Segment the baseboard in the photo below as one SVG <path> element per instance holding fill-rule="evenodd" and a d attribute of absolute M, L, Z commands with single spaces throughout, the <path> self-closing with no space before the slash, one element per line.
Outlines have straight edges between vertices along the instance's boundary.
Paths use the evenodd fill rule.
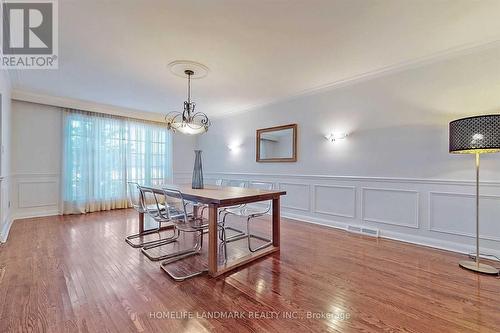
<path fill-rule="evenodd" d="M 0 243 L 6 243 L 7 241 L 11 226 L 12 226 L 13 222 L 13 220 L 10 215 L 8 215 L 5 220 L 4 223 L 2 230 L 0 230 Z"/>
<path fill-rule="evenodd" d="M 459 243 L 446 241 L 441 239 L 436 239 L 414 235 L 405 234 L 389 231 L 381 231 L 381 237 L 383 238 L 395 240 L 404 242 L 433 248 L 463 254 L 475 253 L 476 251 L 474 245 L 467 245 Z M 500 257 L 500 251 L 495 249 L 487 248 L 481 245 L 480 251 L 482 256 L 483 253 Z"/>
<path fill-rule="evenodd" d="M 476 251 L 473 245 L 467 245 L 455 242 L 445 241 L 445 240 L 402 233 L 384 230 L 380 230 L 379 236 L 382 238 L 389 239 L 422 246 L 463 254 L 468 254 Z M 281 212 L 283 217 L 298 221 L 339 229 L 347 231 L 347 223 L 319 218 L 286 212 Z M 482 247 L 480 252 L 500 257 L 500 250 Z"/>
<path fill-rule="evenodd" d="M 282 211 L 280 216 L 301 222 L 304 222 L 312 224 L 324 226 L 343 230 L 347 230 L 347 223 L 344 223 L 336 221 L 319 218 L 315 217 L 305 216 L 300 214 L 296 214 L 288 212 L 284 212 Z"/>
<path fill-rule="evenodd" d="M 44 217 L 51 216 L 61 215 L 60 211 L 58 210 L 44 210 L 46 211 L 32 212 L 15 212 L 12 216 L 12 220 L 16 220 L 30 218 Z"/>

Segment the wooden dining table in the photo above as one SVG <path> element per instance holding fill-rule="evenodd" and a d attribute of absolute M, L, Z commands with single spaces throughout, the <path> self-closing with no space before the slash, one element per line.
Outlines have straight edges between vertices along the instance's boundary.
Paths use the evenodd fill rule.
<path fill-rule="evenodd" d="M 280 196 L 286 195 L 286 191 L 276 190 L 266 190 L 251 188 L 232 187 L 206 186 L 202 189 L 192 189 L 190 185 L 166 185 L 150 187 L 157 193 L 162 194 L 165 187 L 176 189 L 182 193 L 184 199 L 206 205 L 208 206 L 208 231 L 209 235 L 208 248 L 208 272 L 210 276 L 215 277 L 228 272 L 274 252 L 279 251 L 280 247 Z M 272 200 L 272 245 L 253 253 L 244 256 L 223 265 L 218 265 L 218 210 L 225 207 L 258 202 Z M 139 231 L 143 233 L 144 227 L 144 213 L 139 213 Z M 198 210 L 195 205 L 194 215 L 198 215 Z"/>

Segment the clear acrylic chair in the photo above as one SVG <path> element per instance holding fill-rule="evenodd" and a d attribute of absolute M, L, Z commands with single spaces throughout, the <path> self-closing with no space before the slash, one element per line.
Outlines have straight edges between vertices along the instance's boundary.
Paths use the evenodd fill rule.
<path fill-rule="evenodd" d="M 246 233 L 242 230 L 233 227 L 227 226 L 223 229 L 221 228 L 219 235 L 220 240 L 223 240 L 223 236 L 222 231 L 230 230 L 236 233 L 236 234 L 226 238 L 226 243 L 231 241 L 240 239 L 246 236 Z M 236 180 L 220 179 L 220 187 L 239 187 L 244 188 L 248 187 L 248 182 L 243 180 Z M 221 208 L 218 213 L 219 215 L 219 221 L 225 221 L 227 215 L 229 210 L 233 209 L 237 209 L 242 207 L 245 205 L 237 205 Z"/>
<path fill-rule="evenodd" d="M 148 211 L 157 215 L 156 211 L 165 209 L 165 206 L 150 201 L 148 204 L 144 205 L 143 202 L 143 196 L 141 192 L 139 184 L 135 182 L 127 182 L 128 198 L 130 204 L 138 213 L 142 213 L 147 214 L 144 208 L 146 206 Z M 141 233 L 138 233 L 130 235 L 125 238 L 126 242 L 131 246 L 135 248 L 138 248 L 155 244 L 166 240 L 160 238 L 155 240 L 134 242 L 134 240 L 139 239 L 144 236 L 155 234 L 161 235 L 159 233 L 162 226 L 162 220 L 161 222 L 154 220 L 159 223 L 157 223 L 157 227 L 152 229 L 146 230 Z"/>
<path fill-rule="evenodd" d="M 181 276 L 175 275 L 167 270 L 166 268 L 169 264 L 200 253 L 203 245 L 203 237 L 204 231 L 208 230 L 208 220 L 201 218 L 194 218 L 188 214 L 186 208 L 187 204 L 183 197 L 181 192 L 175 189 L 164 188 L 163 190 L 165 199 L 165 204 L 167 208 L 164 213 L 161 213 L 165 219 L 170 220 L 178 231 L 184 233 L 195 233 L 195 243 L 192 247 L 169 254 L 169 258 L 161 263 L 161 268 L 176 281 L 181 281 L 204 273 L 209 270 L 205 269 Z"/>
<path fill-rule="evenodd" d="M 174 242 L 179 238 L 179 231 L 169 218 L 168 206 L 165 204 L 166 200 L 163 194 L 160 194 L 152 188 L 144 186 L 139 186 L 141 197 L 142 209 L 144 213 L 158 223 L 159 227 L 164 223 L 169 223 L 173 225 L 173 234 L 172 236 L 157 240 L 144 245 L 141 250 L 144 255 L 153 261 L 159 261 L 170 257 L 171 253 L 160 255 L 153 255 L 149 250 Z"/>
<path fill-rule="evenodd" d="M 247 181 L 239 180 L 218 179 L 216 179 L 215 182 L 215 186 L 220 187 L 243 187 L 241 188 L 247 187 Z M 225 207 L 225 208 L 221 208 L 218 212 L 219 220 L 221 216 L 224 213 L 226 208 L 230 208 L 231 207 Z M 203 217 L 203 213 L 208 206 L 204 205 L 202 209 L 200 211 Z M 234 229 L 234 231 L 241 232 L 240 230 Z M 238 207 L 242 205 L 238 205 L 236 206 L 230 206 L 233 207 Z"/>
<path fill-rule="evenodd" d="M 226 209 L 226 213 L 219 225 L 224 232 L 230 228 L 225 226 L 227 216 L 233 215 L 246 218 L 246 233 L 243 235 L 238 235 L 234 237 L 223 239 L 223 243 L 227 243 L 245 238 L 247 239 L 249 251 L 256 252 L 273 244 L 272 240 L 251 233 L 250 227 L 250 223 L 252 219 L 260 217 L 269 213 L 271 209 L 272 202 L 269 200 L 262 205 L 262 203 L 254 204 L 246 204 L 235 208 L 231 207 Z M 273 184 L 266 182 L 250 182 L 249 187 L 250 188 L 265 190 L 273 190 Z M 264 241 L 265 243 L 255 248 L 252 247 L 252 238 Z"/>

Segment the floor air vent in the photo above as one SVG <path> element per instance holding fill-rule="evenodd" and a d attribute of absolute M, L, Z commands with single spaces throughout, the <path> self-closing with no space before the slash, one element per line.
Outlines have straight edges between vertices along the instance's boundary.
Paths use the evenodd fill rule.
<path fill-rule="evenodd" d="M 379 235 L 379 230 L 377 229 L 375 229 L 363 227 L 351 225 L 348 225 L 347 227 L 347 231 L 360 234 L 366 235 L 374 237 L 378 237 Z"/>

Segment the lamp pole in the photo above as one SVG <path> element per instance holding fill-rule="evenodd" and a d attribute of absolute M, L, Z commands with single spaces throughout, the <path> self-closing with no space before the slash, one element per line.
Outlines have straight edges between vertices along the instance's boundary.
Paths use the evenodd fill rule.
<path fill-rule="evenodd" d="M 475 155 L 476 175 L 476 265 L 478 269 L 480 264 L 479 259 L 480 254 L 479 249 L 479 203 L 480 199 L 479 192 L 479 186 L 480 164 L 480 155 L 477 151 Z"/>
<path fill-rule="evenodd" d="M 474 261 L 460 261 L 459 264 L 462 267 L 473 271 L 482 273 L 487 274 L 498 275 L 499 273 L 498 269 L 489 265 L 480 262 L 480 248 L 479 244 L 480 240 L 479 231 L 479 215 L 480 195 L 479 191 L 480 163 L 480 152 L 475 151 L 475 155 L 476 177 L 476 252 Z"/>
<path fill-rule="evenodd" d="M 480 155 L 484 153 L 493 153 L 500 152 L 500 114 L 493 114 L 489 115 L 484 115 L 468 117 L 454 120 L 449 123 L 449 152 L 460 154 L 475 154 L 475 160 L 476 174 L 475 203 L 476 233 L 475 238 L 476 242 L 475 251 L 475 260 L 463 260 L 458 263 L 460 267 L 473 271 L 486 274 L 499 275 L 499 269 L 480 261 L 480 229 L 479 225 L 480 221 Z"/>

